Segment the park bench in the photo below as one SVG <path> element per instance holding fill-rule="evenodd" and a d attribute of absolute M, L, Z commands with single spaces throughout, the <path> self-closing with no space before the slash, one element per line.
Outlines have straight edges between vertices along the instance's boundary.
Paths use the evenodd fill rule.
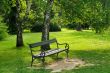
<path fill-rule="evenodd" d="M 57 54 L 57 58 L 58 58 L 58 54 L 61 52 L 65 51 L 67 54 L 67 59 L 68 57 L 69 49 L 69 45 L 66 43 L 61 43 L 63 44 L 58 43 L 56 39 L 52 39 L 50 40 L 44 41 L 31 44 L 29 44 L 29 47 L 31 52 L 32 58 L 31 65 L 32 67 L 33 62 L 36 58 L 40 58 L 44 64 L 45 60 L 45 57 L 55 54 Z M 39 54 L 35 54 L 35 51 L 36 53 L 38 52 L 34 50 L 32 49 L 38 47 L 39 48 L 43 45 L 50 44 L 54 43 L 56 44 L 56 48 L 54 48 L 56 49 L 52 48 L 49 50 L 45 49 L 47 50 L 42 49 L 44 50 L 40 49 L 40 53 Z M 66 45 L 64 47 L 66 48 L 61 49 L 60 47 L 59 49 L 59 45 Z M 34 52 L 34 53 L 33 54 L 33 52 Z"/>

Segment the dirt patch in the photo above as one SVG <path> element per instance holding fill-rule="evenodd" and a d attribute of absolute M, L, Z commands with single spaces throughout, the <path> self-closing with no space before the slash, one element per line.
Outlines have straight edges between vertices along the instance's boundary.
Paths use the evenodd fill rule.
<path fill-rule="evenodd" d="M 64 60 L 60 60 L 53 63 L 45 64 L 45 67 L 42 67 L 46 69 L 51 69 L 52 71 L 50 72 L 61 72 L 63 70 L 69 70 L 74 69 L 85 66 L 93 66 L 93 64 L 86 64 L 84 60 L 78 59 L 62 59 Z M 39 65 L 34 65 L 34 69 L 39 69 L 42 68 L 37 66 Z"/>
<path fill-rule="evenodd" d="M 83 66 L 85 63 L 85 62 L 79 59 L 63 59 L 65 60 L 58 61 L 49 65 L 46 66 L 46 69 L 52 69 L 52 72 L 61 72 L 63 70 L 69 70 L 73 69 L 77 67 Z"/>

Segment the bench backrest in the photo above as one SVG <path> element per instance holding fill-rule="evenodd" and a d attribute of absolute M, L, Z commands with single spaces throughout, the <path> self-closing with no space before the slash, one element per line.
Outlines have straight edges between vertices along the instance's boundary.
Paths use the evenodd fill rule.
<path fill-rule="evenodd" d="M 50 40 L 44 41 L 31 44 L 29 44 L 29 47 L 32 48 L 44 45 L 56 42 L 58 41 L 56 39 L 52 39 Z"/>

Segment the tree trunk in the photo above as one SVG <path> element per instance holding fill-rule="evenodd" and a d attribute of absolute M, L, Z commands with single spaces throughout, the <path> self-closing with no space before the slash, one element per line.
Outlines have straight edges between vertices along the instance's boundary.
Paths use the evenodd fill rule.
<path fill-rule="evenodd" d="M 17 32 L 17 36 L 16 47 L 20 47 L 24 45 L 23 43 L 22 30 L 22 25 L 21 27 L 22 23 L 20 23 L 20 16 L 19 18 L 20 14 L 19 16 L 20 12 L 20 0 L 16 0 L 16 20 Z"/>
<path fill-rule="evenodd" d="M 54 0 L 48 0 L 47 5 L 47 7 L 44 14 L 44 19 L 42 33 L 42 39 L 40 40 L 44 41 L 49 40 L 49 29 L 50 19 L 50 15 L 53 3 Z M 45 49 L 50 49 L 50 47 L 48 43 L 47 45 L 43 45 L 41 48 L 44 50 Z"/>
<path fill-rule="evenodd" d="M 32 4 L 31 0 L 26 0 L 26 6 L 27 6 L 24 18 L 23 17 L 23 22 L 27 21 L 28 19 L 29 12 Z"/>
<path fill-rule="evenodd" d="M 78 23 L 76 29 L 78 31 L 82 31 L 82 28 L 80 23 Z"/>
<path fill-rule="evenodd" d="M 17 42 L 16 47 L 20 47 L 24 45 L 23 42 L 22 29 L 21 25 L 18 24 L 17 33 Z"/>

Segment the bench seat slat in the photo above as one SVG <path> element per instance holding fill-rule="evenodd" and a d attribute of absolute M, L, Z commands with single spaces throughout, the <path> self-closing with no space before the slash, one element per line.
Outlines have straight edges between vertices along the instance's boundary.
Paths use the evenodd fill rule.
<path fill-rule="evenodd" d="M 61 52 L 67 49 L 54 49 L 52 50 L 46 51 L 45 53 L 45 56 L 47 56 L 57 53 Z M 43 57 L 44 55 L 44 54 L 36 54 L 38 55 L 34 55 L 34 57 Z"/>

